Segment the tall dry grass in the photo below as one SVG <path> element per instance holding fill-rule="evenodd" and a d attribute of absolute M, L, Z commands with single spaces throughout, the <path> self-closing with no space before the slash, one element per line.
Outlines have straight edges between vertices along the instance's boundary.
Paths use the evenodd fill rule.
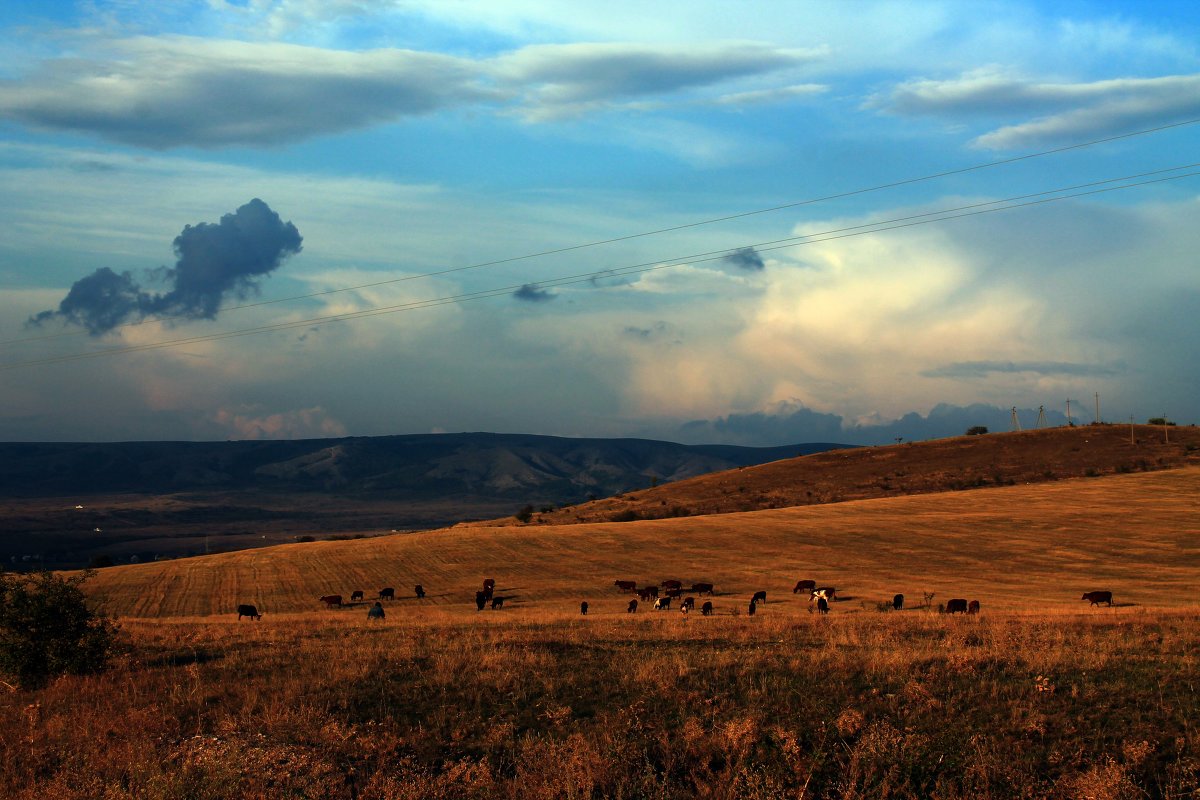
<path fill-rule="evenodd" d="M 362 615 L 269 617 L 258 623 L 196 620 L 124 623 L 130 649 L 110 671 L 100 676 L 64 678 L 39 692 L 7 694 L 0 705 L 0 796 L 16 798 L 490 798 L 1073 798 L 1194 797 L 1200 782 L 1200 668 L 1197 663 L 1200 615 L 1193 611 L 1132 612 L 1121 613 L 992 615 L 950 618 L 927 613 L 685 618 L 681 615 L 525 616 L 443 614 L 368 625 Z"/>

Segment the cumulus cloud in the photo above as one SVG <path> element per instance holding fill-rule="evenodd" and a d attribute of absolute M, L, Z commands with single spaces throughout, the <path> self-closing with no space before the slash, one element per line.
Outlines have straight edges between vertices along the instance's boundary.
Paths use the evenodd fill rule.
<path fill-rule="evenodd" d="M 249 440 L 342 437 L 347 435 L 347 429 L 341 422 L 329 416 L 324 408 L 318 406 L 310 408 L 274 413 L 257 413 L 255 409 L 221 409 L 213 415 L 213 422 L 230 433 L 230 438 Z"/>
<path fill-rule="evenodd" d="M 0 116 L 41 128 L 87 132 L 129 144 L 158 149 L 187 145 L 212 148 L 234 145 L 270 145 L 354 129 L 458 105 L 482 102 L 492 94 L 479 83 L 480 67 L 475 62 L 444 55 L 396 49 L 352 52 L 284 44 L 202 40 L 182 37 L 128 39 L 114 43 L 111 50 L 88 58 L 50 60 L 26 79 L 0 82 Z"/>
<path fill-rule="evenodd" d="M 917 80 L 900 84 L 890 92 L 872 97 L 866 106 L 905 115 L 932 115 L 956 118 L 973 117 L 1036 116 L 1025 121 L 998 128 L 974 139 L 975 146 L 992 149 L 1013 149 L 1058 140 L 1103 135 L 1176 122 L 1200 116 L 1200 75 L 1175 75 L 1152 78 L 1123 78 L 1081 83 L 1053 83 L 1028 80 L 994 69 L 972 71 L 952 80 Z"/>
<path fill-rule="evenodd" d="M 764 260 L 755 248 L 751 247 L 743 247 L 724 257 L 724 262 L 740 269 L 750 271 L 760 271 L 764 270 L 765 266 Z"/>
<path fill-rule="evenodd" d="M 177 260 L 174 268 L 163 267 L 152 272 L 152 277 L 171 286 L 167 292 L 154 294 L 143 289 L 129 271 L 117 273 L 105 266 L 75 283 L 57 309 L 44 311 L 31 317 L 28 324 L 37 325 L 58 318 L 86 328 L 95 337 L 127 322 L 160 315 L 213 319 L 226 298 L 245 298 L 259 290 L 259 279 L 276 269 L 285 258 L 300 251 L 302 238 L 293 223 L 285 222 L 257 197 L 230 214 L 223 215 L 219 222 L 186 226 L 173 242 Z"/>
<path fill-rule="evenodd" d="M 722 95 L 713 101 L 715 105 L 733 108 L 779 104 L 793 101 L 797 99 L 808 98 L 827 92 L 829 87 L 825 85 L 807 83 L 774 88 L 731 93 Z"/>
<path fill-rule="evenodd" d="M 556 295 L 546 290 L 540 288 L 535 284 L 525 284 L 515 291 L 512 296 L 518 300 L 533 303 L 540 303 L 547 302 L 554 299 Z"/>

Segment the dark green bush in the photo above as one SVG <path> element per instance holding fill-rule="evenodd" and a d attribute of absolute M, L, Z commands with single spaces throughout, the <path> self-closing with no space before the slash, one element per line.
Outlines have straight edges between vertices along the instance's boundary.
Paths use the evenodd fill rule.
<path fill-rule="evenodd" d="M 24 688 L 34 688 L 61 674 L 85 674 L 100 671 L 106 666 L 115 646 L 117 628 L 107 617 L 89 607 L 80 586 L 92 573 L 64 579 L 47 571 L 30 575 L 0 574 L 0 670 Z"/>

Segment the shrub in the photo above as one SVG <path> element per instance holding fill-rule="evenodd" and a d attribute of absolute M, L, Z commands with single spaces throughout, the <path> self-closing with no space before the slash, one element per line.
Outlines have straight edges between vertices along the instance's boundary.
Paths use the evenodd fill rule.
<path fill-rule="evenodd" d="M 106 616 L 89 608 L 80 586 L 92 573 L 64 579 L 47 571 L 31 575 L 0 574 L 0 670 L 25 688 L 34 688 L 61 674 L 85 674 L 100 671 L 106 666 L 115 646 L 116 627 Z"/>
<path fill-rule="evenodd" d="M 610 521 L 615 522 L 625 522 L 636 521 L 642 519 L 642 517 L 640 513 L 633 509 L 626 509 L 615 513 L 609 517 Z"/>
<path fill-rule="evenodd" d="M 966 431 L 966 435 L 982 435 L 988 433 L 988 428 L 985 426 L 972 426 Z"/>
<path fill-rule="evenodd" d="M 532 505 L 526 505 L 514 515 L 517 520 L 523 523 L 527 523 L 531 520 L 534 510 Z"/>

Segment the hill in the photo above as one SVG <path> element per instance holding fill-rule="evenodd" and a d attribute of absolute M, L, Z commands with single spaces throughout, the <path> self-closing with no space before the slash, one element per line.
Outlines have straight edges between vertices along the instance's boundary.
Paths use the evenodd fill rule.
<path fill-rule="evenodd" d="M 1091 425 L 949 438 L 895 445 L 830 451 L 686 479 L 671 484 L 631 492 L 535 516 L 533 523 L 554 525 L 717 514 L 986 487 L 1041 483 L 1065 478 L 1119 474 L 1200 464 L 1200 429 L 1195 426 L 1164 428 L 1147 426 Z M 497 521 L 483 524 L 514 524 Z"/>
<path fill-rule="evenodd" d="M 802 614 L 808 605 L 789 594 L 795 579 L 810 578 L 840 587 L 835 613 L 865 610 L 901 591 L 913 601 L 932 591 L 938 601 L 950 597 L 979 598 L 987 609 L 1082 609 L 1079 596 L 1092 589 L 1112 589 L 1120 603 L 1148 606 L 1190 605 L 1200 594 L 1200 508 L 1200 467 L 1172 470 L 677 519 L 556 526 L 465 527 L 344 542 L 313 542 L 153 564 L 105 568 L 90 583 L 90 592 L 114 614 L 141 617 L 199 617 L 231 614 L 238 602 L 254 602 L 269 615 L 355 615 L 353 608 L 327 611 L 316 600 L 321 595 L 396 586 L 395 614 L 433 619 L 474 615 L 473 594 L 483 577 L 496 577 L 498 592 L 509 597 L 504 614 L 576 613 L 581 599 L 592 601 L 594 614 L 622 613 L 627 599 L 613 588 L 615 578 L 655 584 L 667 578 L 716 583 L 719 612 L 742 611 L 751 591 L 768 590 L 767 614 Z M 429 595 L 419 602 L 410 592 L 419 582 Z"/>
<path fill-rule="evenodd" d="M 525 505 L 555 506 L 702 474 L 838 446 L 818 443 L 775 448 L 693 446 L 639 439 L 583 439 L 507 434 L 467 433 L 286 441 L 71 443 L 0 443 L 0 559 L 9 563 L 75 568 L 98 556 L 121 563 L 275 544 L 305 536 L 358 535 L 445 525 L 458 521 L 510 514 Z"/>

